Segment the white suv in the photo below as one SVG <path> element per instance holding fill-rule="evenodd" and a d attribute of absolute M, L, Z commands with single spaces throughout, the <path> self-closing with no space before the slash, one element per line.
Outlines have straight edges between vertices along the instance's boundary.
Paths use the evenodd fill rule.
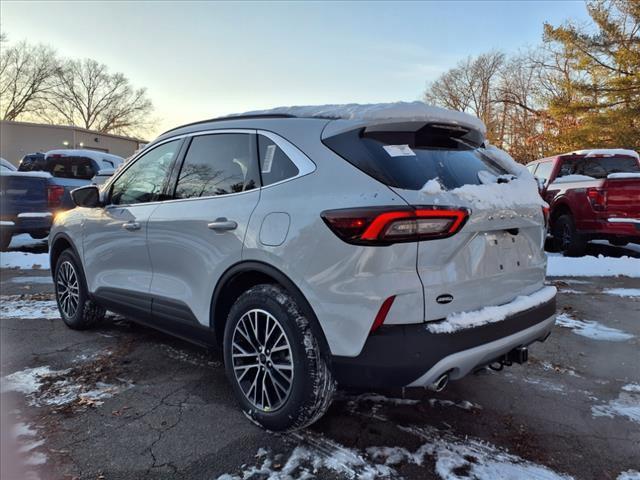
<path fill-rule="evenodd" d="M 166 132 L 140 152 L 102 187 L 86 186 L 72 193 L 78 208 L 58 215 L 50 236 L 51 265 L 62 319 L 72 328 L 86 328 L 104 317 L 105 308 L 201 345 L 222 345 L 227 373 L 245 414 L 271 431 L 300 428 L 318 419 L 328 409 L 336 383 L 358 387 L 431 386 L 436 389 L 481 367 L 526 361 L 527 345 L 546 338 L 555 320 L 555 288 L 544 286 L 546 259 L 543 249 L 545 219 L 535 180 L 505 154 L 485 143 L 483 125 L 475 118 L 414 103 L 362 107 L 299 108 L 199 122 Z"/>

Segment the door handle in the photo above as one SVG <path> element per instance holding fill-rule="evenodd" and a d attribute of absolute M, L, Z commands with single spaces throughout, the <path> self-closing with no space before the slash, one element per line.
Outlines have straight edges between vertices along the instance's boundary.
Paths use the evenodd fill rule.
<path fill-rule="evenodd" d="M 122 228 L 129 231 L 135 231 L 140 230 L 141 227 L 139 223 L 137 222 L 128 222 L 122 224 Z"/>
<path fill-rule="evenodd" d="M 221 217 L 212 222 L 207 225 L 209 229 L 216 231 L 230 231 L 236 229 L 238 225 L 236 221 L 229 220 L 224 217 Z"/>

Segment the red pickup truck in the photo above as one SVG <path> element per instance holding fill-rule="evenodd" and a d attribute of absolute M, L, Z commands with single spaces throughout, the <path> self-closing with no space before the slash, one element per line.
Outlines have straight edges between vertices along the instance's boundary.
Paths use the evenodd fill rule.
<path fill-rule="evenodd" d="M 573 256 L 584 255 L 588 240 L 605 239 L 615 245 L 623 246 L 630 242 L 640 243 L 640 159 L 636 151 L 619 149 L 600 149 L 598 150 L 583 150 L 546 158 L 530 163 L 526 166 L 541 183 L 541 194 L 550 205 L 549 220 L 549 228 L 555 247 L 566 255 Z"/>

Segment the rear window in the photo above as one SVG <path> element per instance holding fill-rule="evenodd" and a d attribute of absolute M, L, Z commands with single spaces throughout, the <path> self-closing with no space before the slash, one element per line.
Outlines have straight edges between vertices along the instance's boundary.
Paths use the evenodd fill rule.
<path fill-rule="evenodd" d="M 48 159 L 46 169 L 53 177 L 90 180 L 95 174 L 91 160 L 85 157 L 72 157 L 66 156 L 64 157 L 54 157 Z"/>
<path fill-rule="evenodd" d="M 560 177 L 570 175 L 583 175 L 595 178 L 606 178 L 609 174 L 616 173 L 640 173 L 640 167 L 637 160 L 631 157 L 584 157 L 575 159 L 564 159 L 558 175 Z"/>
<path fill-rule="evenodd" d="M 437 178 L 444 188 L 453 189 L 465 185 L 481 183 L 478 175 L 479 171 L 487 171 L 495 175 L 499 175 L 509 173 L 478 149 L 478 138 L 465 138 L 465 133 L 428 125 L 414 131 L 380 131 L 368 132 L 364 129 L 347 132 L 324 140 L 326 145 L 355 166 L 372 177 L 391 187 L 413 190 L 419 190 L 430 180 Z"/>

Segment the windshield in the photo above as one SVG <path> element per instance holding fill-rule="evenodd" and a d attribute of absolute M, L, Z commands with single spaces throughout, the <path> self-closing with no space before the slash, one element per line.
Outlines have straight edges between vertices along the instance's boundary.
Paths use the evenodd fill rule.
<path fill-rule="evenodd" d="M 594 178 L 606 178 L 609 174 L 616 173 L 640 173 L 640 166 L 635 158 L 629 157 L 585 157 L 576 159 L 564 159 L 558 175 L 560 177 L 571 175 L 582 175 Z"/>
<path fill-rule="evenodd" d="M 446 142 L 437 142 L 435 146 L 417 144 L 400 132 L 386 133 L 383 140 L 383 135 L 377 135 L 373 138 L 361 135 L 357 131 L 338 135 L 325 140 L 325 144 L 348 161 L 366 173 L 389 186 L 412 190 L 419 190 L 430 180 L 437 178 L 445 189 L 453 189 L 465 185 L 481 183 L 478 172 L 487 171 L 496 176 L 509 173 L 479 150 L 458 139 L 450 139 Z"/>

